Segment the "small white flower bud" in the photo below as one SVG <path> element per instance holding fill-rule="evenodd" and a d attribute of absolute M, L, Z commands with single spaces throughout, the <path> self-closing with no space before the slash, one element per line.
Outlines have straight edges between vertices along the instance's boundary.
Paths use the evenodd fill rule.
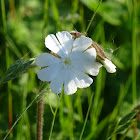
<path fill-rule="evenodd" d="M 101 60 L 102 63 L 106 69 L 109 73 L 115 73 L 116 71 L 116 67 L 109 59 L 105 58 L 105 60 Z"/>

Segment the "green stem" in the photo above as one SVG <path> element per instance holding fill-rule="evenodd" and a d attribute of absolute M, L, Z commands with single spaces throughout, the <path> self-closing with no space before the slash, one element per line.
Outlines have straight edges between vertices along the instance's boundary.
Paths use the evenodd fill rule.
<path fill-rule="evenodd" d="M 3 25 L 4 29 L 4 33 L 6 34 L 7 33 L 6 20 L 5 7 L 5 0 L 1 0 L 1 4 L 2 16 Z"/>
<path fill-rule="evenodd" d="M 136 104 L 136 98 L 137 100 L 136 93 L 136 63 L 137 57 L 136 59 L 137 54 L 136 45 L 136 26 L 137 20 L 136 16 L 137 4 L 136 0 L 134 0 L 133 9 L 132 25 L 132 94 L 133 104 Z"/>
<path fill-rule="evenodd" d="M 15 10 L 16 12 L 15 7 L 15 1 L 13 0 L 9 0 L 10 9 L 10 13 L 13 19 L 15 19 L 16 15 L 16 13 Z"/>
<path fill-rule="evenodd" d="M 62 92 L 61 94 L 58 101 L 57 106 L 55 110 L 55 112 L 53 118 L 51 129 L 49 137 L 49 140 L 51 140 L 52 133 L 53 129 L 56 116 L 59 105 L 62 95 Z"/>
<path fill-rule="evenodd" d="M 55 112 L 54 112 L 51 104 L 47 95 L 47 99 L 52 113 L 54 115 Z"/>
<path fill-rule="evenodd" d="M 86 29 L 86 33 L 87 33 L 90 27 L 91 23 L 92 23 L 95 16 L 100 5 L 102 1 L 103 0 L 100 0 L 98 5 L 94 13 L 93 14 L 91 19 Z"/>
<path fill-rule="evenodd" d="M 43 107 L 44 109 L 43 103 L 43 99 L 42 99 L 38 102 L 37 107 L 37 140 L 42 140 L 43 132 Z"/>
<path fill-rule="evenodd" d="M 135 140 L 139 140 L 140 138 L 140 132 L 139 132 L 136 138 L 135 139 Z"/>
<path fill-rule="evenodd" d="M 36 96 L 32 101 L 26 108 L 21 115 L 20 115 L 11 128 L 3 139 L 3 140 L 7 140 L 6 139 L 15 126 L 21 118 L 23 115 L 31 106 L 40 96 L 44 91 L 42 89 L 41 93 L 39 89 L 39 94 L 37 95 Z M 42 88 L 43 84 L 40 86 L 40 90 Z"/>
<path fill-rule="evenodd" d="M 13 111 L 12 107 L 13 109 L 12 104 L 12 92 L 11 94 L 12 81 L 9 81 L 7 86 L 8 92 L 8 104 L 9 118 L 9 130 L 12 126 L 13 120 Z M 11 58 L 10 57 L 9 52 L 9 48 L 7 47 L 5 48 L 6 52 L 6 57 L 7 71 L 10 65 L 10 59 L 13 59 Z M 12 139 L 13 135 L 12 131 L 10 134 L 10 140 Z"/>
<path fill-rule="evenodd" d="M 48 8 L 49 10 L 48 6 L 49 8 L 49 4 L 48 0 L 44 0 L 44 9 L 43 22 L 42 34 L 42 38 L 44 42 L 44 37 L 45 37 L 47 32 L 46 28 L 48 23 L 49 18 L 48 17 Z"/>
<path fill-rule="evenodd" d="M 81 134 L 79 140 L 81 140 L 86 126 L 87 121 L 89 114 L 92 103 L 92 101 L 94 93 L 92 93 L 89 106 L 88 109 L 84 123 Z"/>

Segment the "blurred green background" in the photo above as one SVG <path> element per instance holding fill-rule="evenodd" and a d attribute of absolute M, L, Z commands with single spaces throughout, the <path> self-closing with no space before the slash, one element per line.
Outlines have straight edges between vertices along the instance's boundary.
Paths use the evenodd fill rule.
<path fill-rule="evenodd" d="M 116 120 L 120 119 L 127 114 L 131 112 L 133 108 L 139 104 L 140 96 L 140 24 L 140 0 L 103 0 L 91 25 L 87 34 L 87 36 L 100 44 L 108 56 L 117 67 L 117 72 L 114 74 L 107 73 L 105 68 L 101 68 L 98 77 L 93 77 L 94 82 L 88 89 L 79 89 L 73 96 L 67 96 L 63 94 L 57 114 L 52 135 L 52 140 L 78 140 L 80 136 L 86 115 L 89 105 L 91 94 L 94 93 L 91 109 L 83 136 L 83 140 L 104 140 L 108 138 L 108 133 Z M 56 32 L 65 30 L 68 31 L 76 30 L 80 32 L 85 32 L 87 26 L 99 2 L 98 0 L 0 0 L 0 77 L 2 77 L 10 65 L 14 63 L 18 59 L 26 55 L 30 50 L 30 54 L 25 57 L 26 59 L 35 57 L 43 52 L 48 51 L 45 47 L 44 42 L 47 35 L 51 33 L 55 34 Z M 36 75 L 39 68 L 32 68 L 26 73 L 22 74 L 15 79 L 4 84 L 0 85 L 0 139 L 4 138 L 10 127 L 17 119 L 27 106 L 35 97 L 38 92 L 40 82 Z M 37 105 L 35 102 L 22 117 L 7 139 L 10 140 L 32 140 L 36 138 L 36 111 Z M 53 117 L 50 107 L 51 105 L 53 110 L 55 110 L 58 100 L 58 96 L 50 91 L 44 98 L 44 124 L 43 128 L 44 136 L 44 140 L 48 139 L 50 132 L 51 124 Z M 121 133 L 113 135 L 110 139 L 115 140 L 130 140 L 136 138 L 136 136 L 140 131 L 140 125 L 138 121 L 137 123 L 128 125 Z"/>

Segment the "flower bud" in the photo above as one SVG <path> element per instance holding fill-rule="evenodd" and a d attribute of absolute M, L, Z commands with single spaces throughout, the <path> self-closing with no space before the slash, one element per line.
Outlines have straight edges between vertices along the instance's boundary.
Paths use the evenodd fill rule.
<path fill-rule="evenodd" d="M 102 63 L 106 69 L 109 73 L 113 73 L 116 72 L 116 67 L 109 59 L 105 58 L 105 60 L 101 60 Z"/>
<path fill-rule="evenodd" d="M 91 47 L 94 47 L 96 51 L 97 55 L 97 60 L 101 61 L 99 60 L 105 60 L 106 57 L 107 59 L 107 57 L 102 49 L 100 45 L 99 45 L 93 41 Z"/>
<path fill-rule="evenodd" d="M 87 50 L 93 47 L 95 48 L 97 54 L 96 57 L 97 62 L 98 62 L 104 66 L 109 73 L 113 73 L 116 72 L 116 66 L 108 59 L 100 45 L 99 45 L 95 42 L 93 40 L 91 46 L 88 47 Z M 71 31 L 70 33 L 73 37 L 75 39 L 82 36 L 86 36 L 86 33 L 82 33 L 75 31 Z"/>
<path fill-rule="evenodd" d="M 100 45 L 99 45 L 93 41 L 91 46 L 89 47 L 94 47 L 96 50 L 97 56 L 96 57 L 97 61 L 101 63 L 106 69 L 109 73 L 113 73 L 116 72 L 116 67 L 107 57 L 102 49 Z"/>
<path fill-rule="evenodd" d="M 82 33 L 75 31 L 71 31 L 70 33 L 73 37 L 75 39 L 82 36 L 86 36 L 86 33 Z"/>

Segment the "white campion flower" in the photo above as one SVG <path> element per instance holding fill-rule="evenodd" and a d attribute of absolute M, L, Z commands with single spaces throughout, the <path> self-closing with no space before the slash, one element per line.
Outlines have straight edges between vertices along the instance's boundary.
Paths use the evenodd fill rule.
<path fill-rule="evenodd" d="M 50 82 L 50 87 L 52 91 L 53 92 L 59 94 L 62 90 L 64 84 L 64 92 L 67 96 L 68 95 L 75 93 L 77 90 L 77 88 L 84 88 L 88 87 L 92 84 L 93 80 L 92 78 L 85 74 L 86 73 L 95 76 L 97 75 L 101 66 L 102 65 L 97 62 L 96 61 L 96 52 L 95 48 L 91 48 L 87 50 L 86 49 L 92 44 L 92 40 L 91 39 L 87 37 L 83 37 L 77 38 L 74 40 L 69 32 L 65 31 L 60 32 L 56 33 L 56 37 L 52 34 L 48 35 L 45 39 L 45 46 L 54 53 L 61 57 L 57 57 L 51 54 L 47 53 L 43 53 L 36 57 L 36 65 L 40 67 L 44 67 L 37 73 L 38 78 L 42 81 L 45 81 Z"/>

